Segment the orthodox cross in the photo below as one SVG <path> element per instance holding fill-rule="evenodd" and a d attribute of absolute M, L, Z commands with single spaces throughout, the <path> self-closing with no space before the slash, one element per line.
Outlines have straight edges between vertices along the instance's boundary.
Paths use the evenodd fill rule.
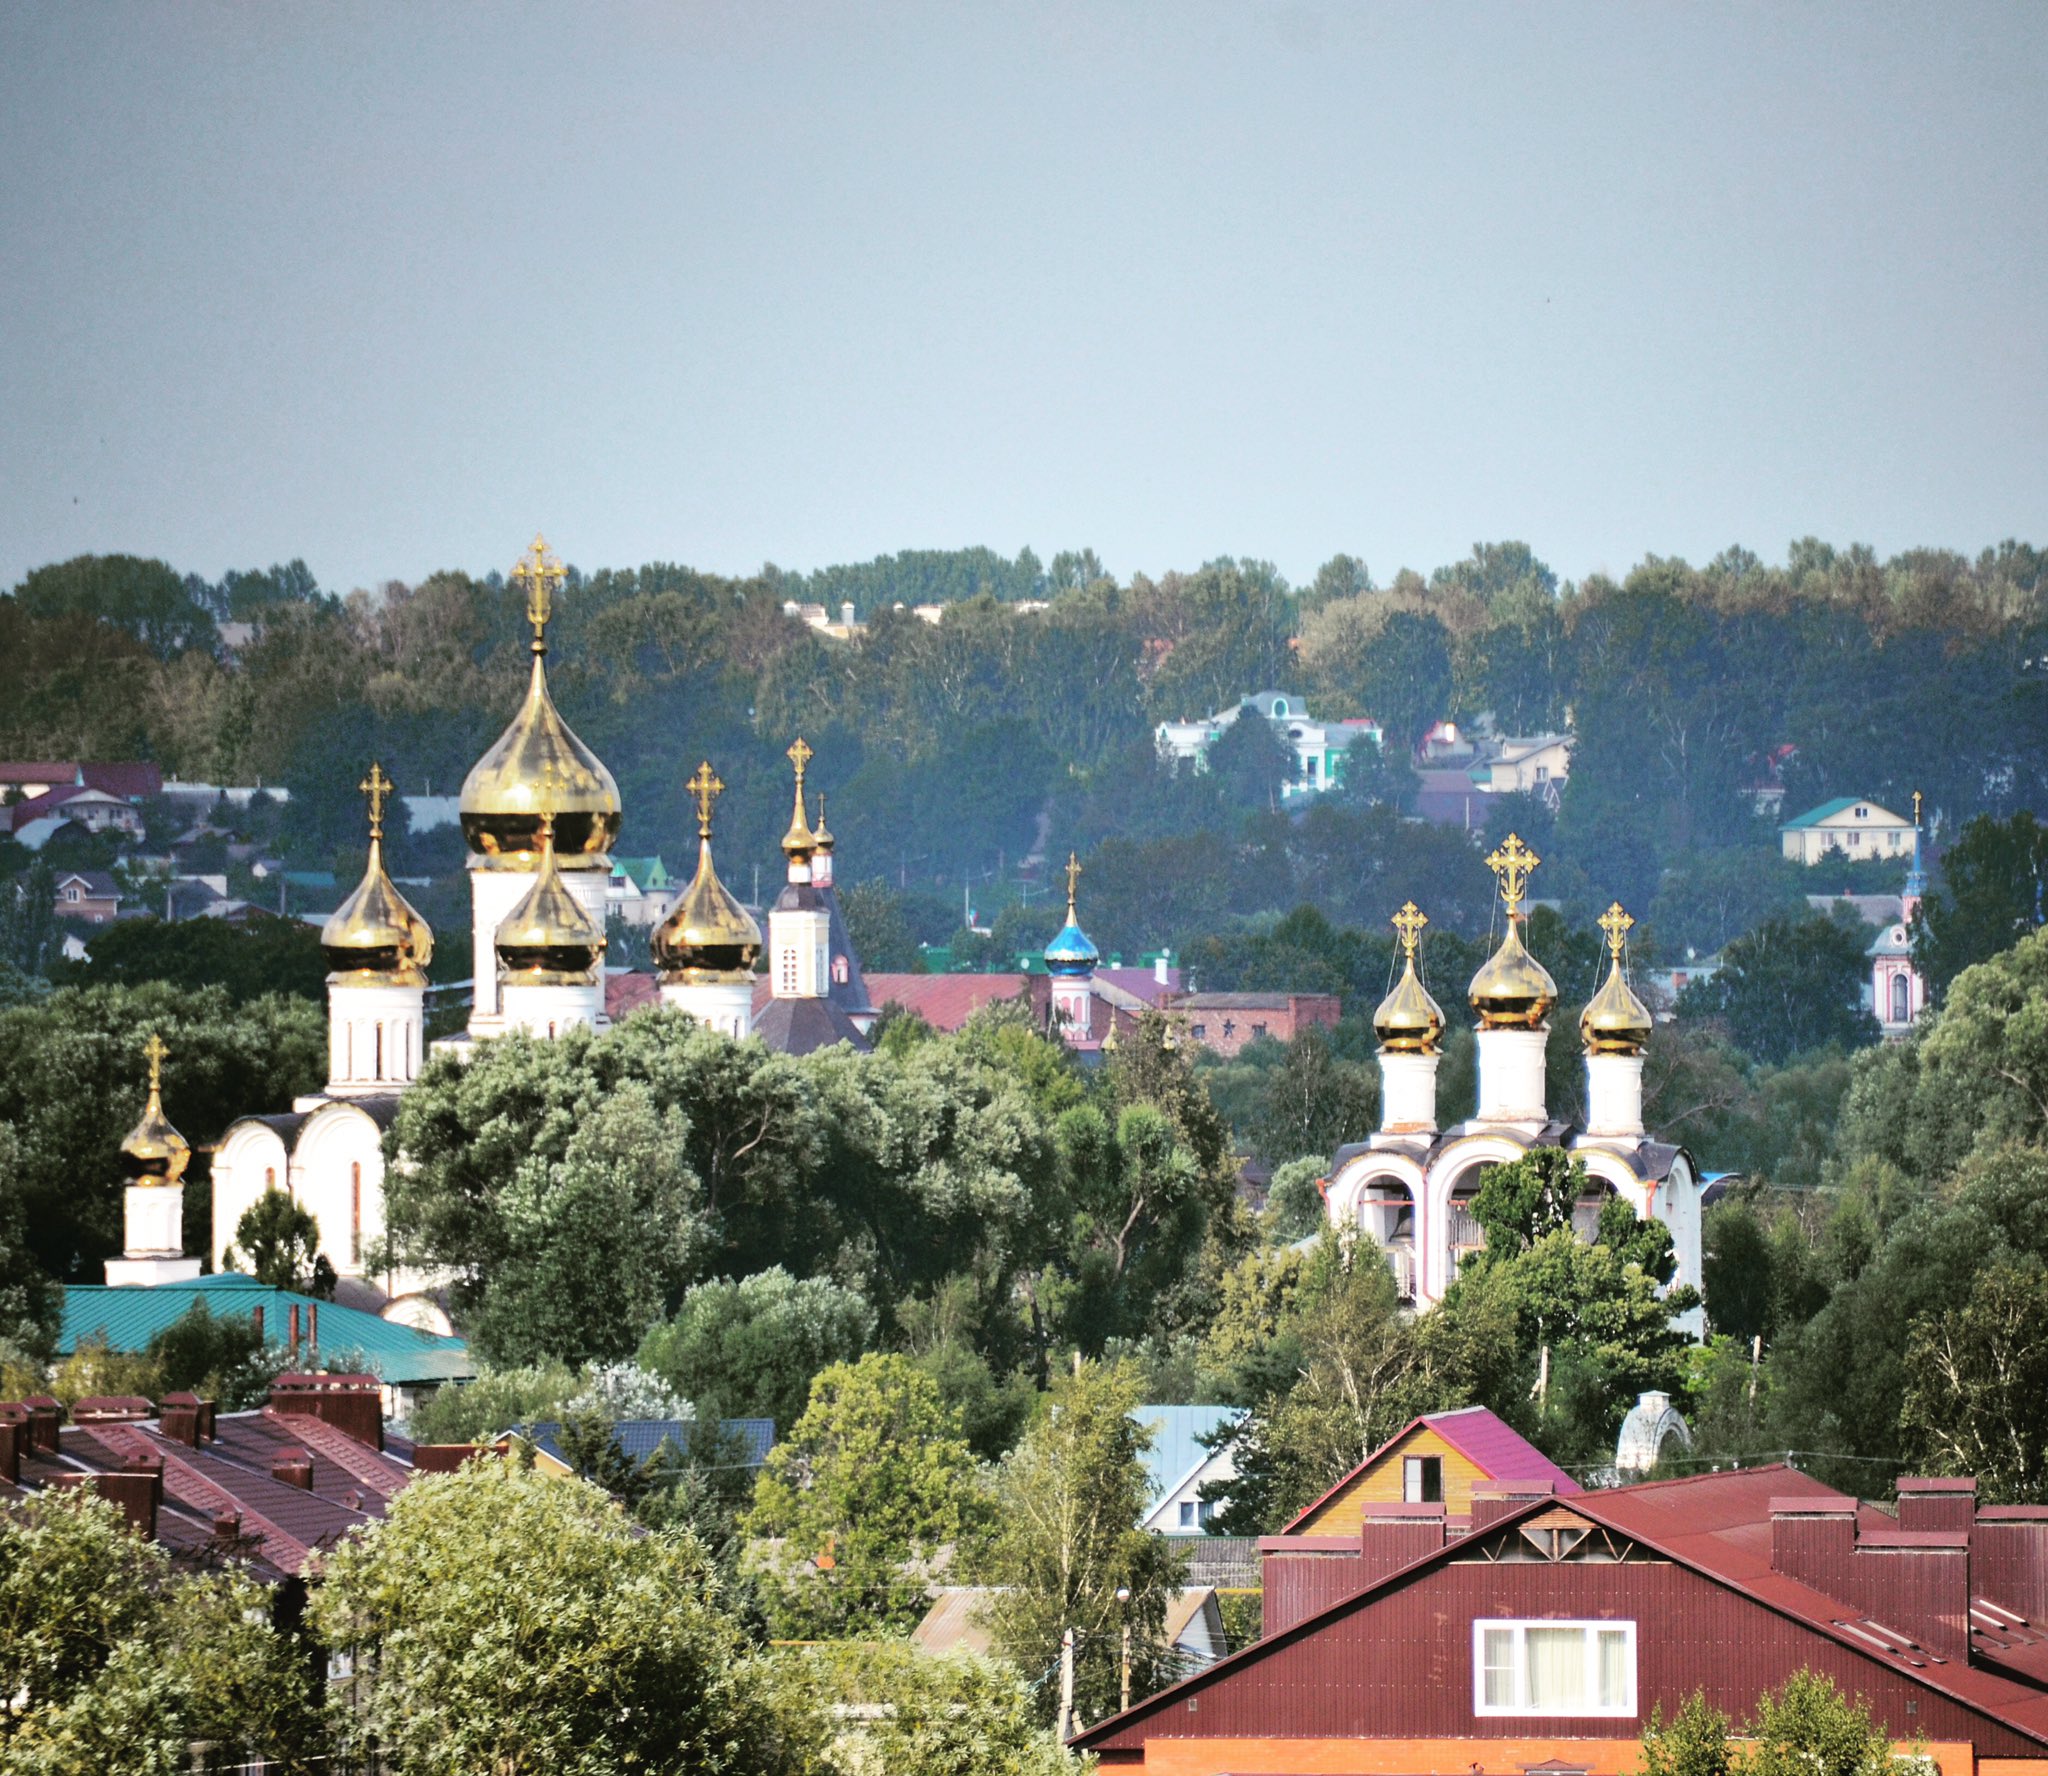
<path fill-rule="evenodd" d="M 373 839 L 381 838 L 383 812 L 386 799 L 395 786 L 382 772 L 380 762 L 373 760 L 370 773 L 359 785 L 359 791 L 365 794 L 369 801 L 370 833 Z"/>
<path fill-rule="evenodd" d="M 711 835 L 713 804 L 725 787 L 712 771 L 707 761 L 703 761 L 685 787 L 697 803 L 700 838 L 708 839 Z"/>
<path fill-rule="evenodd" d="M 1596 922 L 1606 935 L 1610 953 L 1618 963 L 1621 957 L 1626 935 L 1635 922 L 1616 901 Z"/>
<path fill-rule="evenodd" d="M 1914 813 L 1914 825 L 1917 830 L 1921 824 L 1922 792 L 1915 790 L 1912 794 Z"/>
<path fill-rule="evenodd" d="M 1485 859 L 1486 865 L 1497 876 L 1501 896 L 1511 920 L 1517 915 L 1528 878 L 1541 861 L 1540 857 L 1526 846 L 1512 831 L 1504 843 Z"/>
<path fill-rule="evenodd" d="M 798 791 L 800 796 L 807 764 L 815 754 L 800 735 L 786 753 L 794 765 Z"/>
<path fill-rule="evenodd" d="M 1423 914 L 1411 899 L 1392 917 L 1391 922 L 1398 934 L 1405 958 L 1412 962 L 1416 952 L 1422 930 L 1429 922 L 1427 915 Z"/>
<path fill-rule="evenodd" d="M 1066 869 L 1070 917 L 1074 910 L 1079 879 L 1084 872 L 1078 861 L 1077 855 L 1070 851 L 1069 862 Z"/>
<path fill-rule="evenodd" d="M 161 1065 L 169 1052 L 158 1033 L 152 1032 L 142 1049 L 149 1067 L 149 1089 L 152 1100 L 160 1096 L 160 1083 Z"/>
<path fill-rule="evenodd" d="M 543 536 L 537 533 L 533 545 L 514 568 L 512 578 L 523 585 L 527 595 L 527 617 L 534 630 L 533 648 L 536 652 L 544 651 L 544 630 L 550 616 L 553 590 L 565 577 L 566 571 L 557 558 L 550 553 Z"/>

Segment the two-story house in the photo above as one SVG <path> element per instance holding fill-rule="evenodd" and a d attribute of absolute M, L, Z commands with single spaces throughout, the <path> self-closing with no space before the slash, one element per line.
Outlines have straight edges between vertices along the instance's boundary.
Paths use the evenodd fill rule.
<path fill-rule="evenodd" d="M 1842 796 L 1811 809 L 1779 827 L 1782 852 L 1787 859 L 1807 865 L 1816 865 L 1832 854 L 1853 860 L 1906 858 L 1913 854 L 1916 830 L 1913 821 L 1866 799 Z"/>

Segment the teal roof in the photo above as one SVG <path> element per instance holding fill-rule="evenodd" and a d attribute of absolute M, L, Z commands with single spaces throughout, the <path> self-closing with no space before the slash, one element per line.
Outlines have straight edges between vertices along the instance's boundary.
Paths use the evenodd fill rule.
<path fill-rule="evenodd" d="M 1845 797 L 1831 800 L 1783 824 L 1780 830 L 1794 830 L 1813 826 L 1856 805 L 1865 798 Z"/>
<path fill-rule="evenodd" d="M 632 857 L 614 856 L 613 861 L 614 868 L 623 873 L 643 892 L 651 888 L 663 888 L 673 885 L 662 858 L 657 855 L 648 857 Z"/>
<path fill-rule="evenodd" d="M 1146 1507 L 1148 1512 L 1184 1481 L 1196 1466 L 1213 1454 L 1200 1440 L 1244 1416 L 1241 1408 L 1217 1405 L 1141 1405 L 1131 1411 L 1130 1420 L 1152 1431 L 1152 1444 L 1143 1457 L 1148 1481 Z"/>
<path fill-rule="evenodd" d="M 333 889 L 338 886 L 337 878 L 332 870 L 289 870 L 284 872 L 284 878 L 290 885 L 303 888 Z"/>
<path fill-rule="evenodd" d="M 322 1346 L 335 1353 L 359 1351 L 379 1378 L 393 1384 L 470 1379 L 477 1373 L 463 1340 L 420 1331 L 338 1303 L 265 1285 L 241 1273 L 225 1272 L 186 1282 L 146 1286 L 66 1285 L 58 1349 L 69 1355 L 83 1341 L 101 1333 L 115 1352 L 142 1352 L 152 1337 L 182 1317 L 200 1299 L 217 1318 L 246 1318 L 258 1305 L 264 1309 L 266 1338 L 274 1344 L 285 1341 L 292 1306 L 300 1307 L 302 1328 L 308 1323 L 305 1309 L 318 1305 Z"/>

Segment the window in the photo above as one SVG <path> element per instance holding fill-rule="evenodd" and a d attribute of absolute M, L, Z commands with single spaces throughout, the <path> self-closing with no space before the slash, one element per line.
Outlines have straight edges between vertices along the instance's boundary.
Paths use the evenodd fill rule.
<path fill-rule="evenodd" d="M 1539 763 L 1535 768 L 1535 777 L 1538 782 L 1546 781 L 1549 776 L 1549 767 Z"/>
<path fill-rule="evenodd" d="M 380 1023 L 373 1026 L 373 1078 L 380 1080 L 384 1077 L 383 1056 L 383 1025 Z"/>
<path fill-rule="evenodd" d="M 793 995 L 796 989 L 796 952 L 792 945 L 783 949 L 780 955 L 780 986 L 785 995 Z"/>
<path fill-rule="evenodd" d="M 351 1161 L 351 1208 L 350 1263 L 360 1266 L 362 1257 L 362 1192 L 361 1163 Z"/>
<path fill-rule="evenodd" d="M 1902 973 L 1892 975 L 1890 991 L 1891 1012 L 1889 1021 L 1895 1024 L 1904 1024 L 1911 1020 L 1909 996 L 1910 992 L 1908 977 Z"/>
<path fill-rule="evenodd" d="M 1206 1023 L 1196 1023 L 1191 1026 L 1191 1035 L 1198 1040 L 1206 1039 Z"/>
<path fill-rule="evenodd" d="M 1185 1528 L 1195 1527 L 1196 1521 L 1196 1504 L 1192 1501 L 1182 1501 L 1179 1506 L 1179 1526 Z"/>
<path fill-rule="evenodd" d="M 1868 808 L 1864 806 L 1857 806 L 1854 811 L 1854 817 L 1860 820 L 1868 817 Z"/>
<path fill-rule="evenodd" d="M 1251 1034 L 1254 1039 L 1262 1038 L 1267 1035 L 1267 1025 L 1260 1022 L 1254 1022 L 1251 1027 Z"/>
<path fill-rule="evenodd" d="M 833 956 L 832 967 L 832 977 L 835 984 L 844 985 L 850 981 L 850 968 L 848 959 L 844 954 Z"/>
<path fill-rule="evenodd" d="M 1289 715 L 1290 711 L 1287 700 L 1282 697 L 1276 697 L 1273 702 L 1272 713 L 1275 719 L 1283 719 Z"/>
<path fill-rule="evenodd" d="M 1403 1466 L 1404 1502 L 1441 1502 L 1443 1498 L 1441 1456 L 1405 1456 Z"/>
<path fill-rule="evenodd" d="M 1559 1717 L 1632 1716 L 1636 1711 L 1634 1622 L 1481 1620 L 1473 1622 L 1474 1710 L 1479 1715 L 1533 1715 Z"/>

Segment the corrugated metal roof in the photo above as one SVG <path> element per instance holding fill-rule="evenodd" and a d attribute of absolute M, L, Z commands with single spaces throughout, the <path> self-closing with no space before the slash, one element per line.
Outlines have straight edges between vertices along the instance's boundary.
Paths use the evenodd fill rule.
<path fill-rule="evenodd" d="M 308 1310 L 318 1307 L 322 1348 L 332 1352 L 358 1350 L 383 1381 L 394 1384 L 469 1379 L 477 1373 L 463 1339 L 427 1333 L 342 1304 L 268 1286 L 240 1273 L 224 1272 L 187 1282 L 145 1286 L 67 1285 L 57 1349 L 67 1355 L 93 1335 L 102 1334 L 114 1352 L 139 1352 L 202 1299 L 217 1318 L 246 1318 L 255 1307 L 264 1308 L 266 1337 L 273 1343 L 285 1340 L 291 1307 L 299 1307 L 303 1337 L 310 1322 Z"/>
<path fill-rule="evenodd" d="M 865 977 L 869 998 L 878 1008 L 894 1004 L 923 1018 L 934 1029 L 945 1033 L 957 1030 L 977 1011 L 988 1004 L 1009 1001 L 1029 990 L 1029 976 L 1019 972 L 976 974 L 924 974 L 874 973 Z"/>
<path fill-rule="evenodd" d="M 1131 1419 L 1153 1431 L 1152 1442 L 1144 1457 L 1148 1479 L 1147 1511 L 1175 1490 L 1212 1452 L 1200 1441 L 1223 1425 L 1233 1424 L 1244 1415 L 1241 1408 L 1216 1405 L 1191 1406 L 1146 1404 L 1132 1410 Z"/>

